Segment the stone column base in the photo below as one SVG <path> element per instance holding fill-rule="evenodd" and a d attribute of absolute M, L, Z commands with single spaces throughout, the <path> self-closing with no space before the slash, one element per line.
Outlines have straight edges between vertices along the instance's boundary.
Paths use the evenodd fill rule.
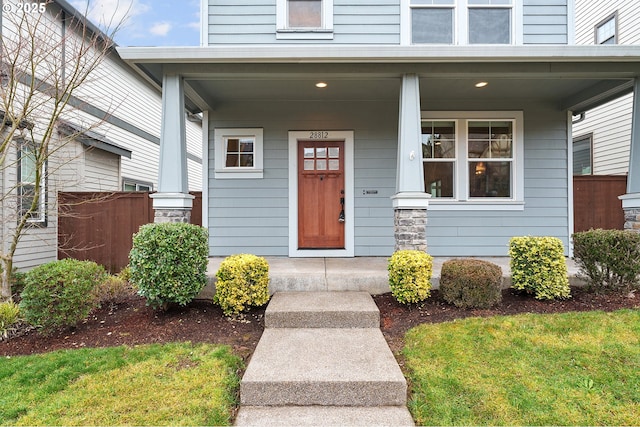
<path fill-rule="evenodd" d="M 414 250 L 427 251 L 426 231 L 427 217 L 427 209 L 402 209 L 396 208 L 394 212 L 394 224 L 395 246 L 395 251 L 402 250 Z"/>
<path fill-rule="evenodd" d="M 191 219 L 191 209 L 154 209 L 154 223 L 166 223 L 170 222 L 177 223 L 190 223 Z"/>
<path fill-rule="evenodd" d="M 149 196 L 153 199 L 154 219 L 154 223 L 165 223 L 169 222 L 190 223 L 194 196 L 183 193 L 154 193 Z"/>
<path fill-rule="evenodd" d="M 626 194 L 618 197 L 622 200 L 622 205 L 624 213 L 625 219 L 624 229 L 640 233 L 640 193 L 632 193 L 630 194 Z"/>

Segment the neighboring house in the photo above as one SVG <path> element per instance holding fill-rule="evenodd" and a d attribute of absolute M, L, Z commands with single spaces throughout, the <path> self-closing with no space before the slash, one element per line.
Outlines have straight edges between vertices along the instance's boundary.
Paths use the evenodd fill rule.
<path fill-rule="evenodd" d="M 574 175 L 626 175 L 628 171 L 631 134 L 633 94 L 629 94 L 587 112 L 573 126 Z M 636 0 L 576 0 L 576 43 L 583 45 L 605 44 L 640 45 L 640 9 Z"/>
<path fill-rule="evenodd" d="M 160 147 L 160 132 L 162 121 L 162 93 L 121 60 L 116 50 L 112 48 L 88 81 L 78 88 L 69 102 L 71 107 L 56 125 L 56 150 L 47 163 L 47 176 L 42 182 L 45 187 L 39 210 L 32 217 L 15 255 L 15 267 L 28 268 L 56 259 L 59 245 L 57 220 L 58 210 L 56 200 L 58 191 L 156 191 L 158 186 Z M 29 155 L 24 152 L 15 154 L 15 168 L 10 165 L 2 168 L 2 186 L 6 189 L 15 188 L 15 197 L 4 198 L 2 205 L 2 229 L 4 245 L 16 220 L 15 209 L 20 209 L 19 192 L 33 184 L 28 182 L 34 175 Z M 184 154 L 188 172 L 188 190 L 199 191 L 202 185 L 202 140 L 201 119 L 190 114 L 190 120 L 186 121 Z M 43 12 L 34 8 L 30 13 L 45 13 L 49 23 L 55 28 L 54 35 L 73 31 L 69 23 L 80 18 L 94 34 L 100 31 L 66 1 L 57 0 L 46 4 Z M 9 25 L 8 13 L 14 13 L 22 3 L 4 0 L 1 37 L 11 37 L 16 33 Z M 25 125 L 41 131 L 45 124 L 36 121 Z M 51 58 L 63 58 L 62 52 L 51 52 Z M 36 77 L 46 70 L 42 69 L 35 69 Z"/>
<path fill-rule="evenodd" d="M 538 235 L 560 237 L 569 255 L 572 226 L 571 118 L 612 99 L 633 93 L 640 97 L 640 45 L 575 46 L 573 0 L 378 0 L 374 2 L 320 0 L 202 1 L 202 46 L 193 48 L 118 48 L 120 55 L 163 88 L 165 125 L 160 150 L 173 158 L 184 155 L 184 132 L 180 127 L 185 101 L 202 109 L 206 156 L 204 160 L 207 186 L 203 189 L 204 219 L 209 231 L 211 256 L 243 252 L 274 256 L 315 257 L 389 256 L 397 248 L 425 249 L 436 256 L 506 256 L 511 236 Z M 153 203 L 157 212 L 189 212 L 190 202 L 185 190 L 186 168 L 161 163 L 159 192 Z M 630 172 L 627 209 L 640 209 L 640 170 Z M 640 137 L 636 129 L 631 145 L 640 164 Z M 640 107 L 631 118 L 638 130 Z"/>

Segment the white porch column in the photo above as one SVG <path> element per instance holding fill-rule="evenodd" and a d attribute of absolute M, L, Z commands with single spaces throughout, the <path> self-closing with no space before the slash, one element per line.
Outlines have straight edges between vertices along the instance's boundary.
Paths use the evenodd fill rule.
<path fill-rule="evenodd" d="M 427 208 L 429 195 L 425 193 L 422 159 L 420 95 L 419 88 L 419 77 L 415 74 L 404 74 L 402 80 L 399 111 L 396 193 L 392 198 L 394 210 L 395 240 L 395 250 L 411 249 L 427 251 L 426 235 Z"/>
<path fill-rule="evenodd" d="M 625 228 L 640 233 L 640 78 L 636 78 L 634 83 L 631 138 L 629 165 L 629 170 L 627 180 L 627 194 L 620 196 L 625 216 Z"/>
<path fill-rule="evenodd" d="M 184 84 L 182 76 L 175 74 L 165 74 L 163 78 L 162 101 L 162 118 L 160 144 L 160 155 L 158 187 L 158 192 L 151 196 L 155 213 L 155 222 L 190 222 L 191 211 L 194 197 L 188 193 L 188 178 L 185 121 L 184 92 Z"/>

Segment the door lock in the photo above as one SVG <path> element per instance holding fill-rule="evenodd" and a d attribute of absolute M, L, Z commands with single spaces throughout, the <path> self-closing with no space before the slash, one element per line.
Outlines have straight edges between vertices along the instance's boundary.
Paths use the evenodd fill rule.
<path fill-rule="evenodd" d="M 344 210 L 345 198 L 343 197 L 340 198 L 341 209 L 338 220 L 339 222 L 344 223 L 345 221 L 345 214 Z M 344 190 L 343 191 L 342 189 L 341 194 L 344 194 Z"/>

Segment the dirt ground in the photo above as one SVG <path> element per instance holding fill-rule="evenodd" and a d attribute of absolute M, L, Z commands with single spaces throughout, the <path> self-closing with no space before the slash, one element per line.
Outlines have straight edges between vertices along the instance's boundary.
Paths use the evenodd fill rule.
<path fill-rule="evenodd" d="M 31 329 L 0 343 L 0 356 L 22 355 L 47 352 L 60 349 L 90 347 L 100 347 L 181 341 L 217 343 L 230 345 L 246 360 L 251 356 L 264 329 L 264 307 L 254 309 L 238 318 L 226 318 L 220 308 L 207 301 L 196 301 L 185 307 L 175 307 L 165 312 L 156 311 L 146 306 L 143 297 L 132 296 L 117 305 L 105 306 L 91 314 L 89 318 L 74 328 L 59 331 L 45 337 Z M 512 290 L 503 290 L 503 302 L 494 308 L 485 310 L 459 309 L 444 302 L 436 289 L 426 302 L 415 305 L 401 305 L 389 294 L 377 295 L 374 299 L 380 310 L 382 332 L 396 354 L 402 346 L 404 333 L 410 328 L 421 323 L 434 323 L 472 316 L 487 316 L 523 313 L 548 313 L 597 310 L 610 311 L 622 308 L 640 308 L 640 293 L 627 292 L 599 295 L 591 294 L 580 288 L 572 288 L 572 298 L 564 301 L 538 301 L 529 296 L 519 294 Z"/>

